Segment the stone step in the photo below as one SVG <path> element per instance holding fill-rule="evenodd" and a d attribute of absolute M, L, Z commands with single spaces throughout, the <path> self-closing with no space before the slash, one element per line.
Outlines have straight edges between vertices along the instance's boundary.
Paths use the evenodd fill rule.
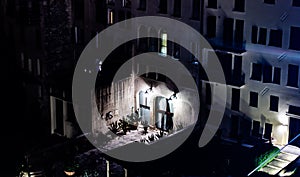
<path fill-rule="evenodd" d="M 298 156 L 297 155 L 284 152 L 282 152 L 276 157 L 279 159 L 285 160 L 291 162 L 297 158 Z"/>
<path fill-rule="evenodd" d="M 281 169 L 278 170 L 277 168 L 269 167 L 271 166 L 266 166 L 259 170 L 260 171 L 273 175 L 276 175 L 280 170 Z"/>
<path fill-rule="evenodd" d="M 283 148 L 281 152 L 283 152 L 291 154 L 298 155 L 299 157 L 300 153 L 300 148 L 296 147 L 296 146 L 289 145 L 287 146 L 284 148 Z"/>
<path fill-rule="evenodd" d="M 291 162 L 287 161 L 282 161 L 275 159 L 273 160 L 268 164 L 279 168 L 284 168 L 286 166 Z"/>

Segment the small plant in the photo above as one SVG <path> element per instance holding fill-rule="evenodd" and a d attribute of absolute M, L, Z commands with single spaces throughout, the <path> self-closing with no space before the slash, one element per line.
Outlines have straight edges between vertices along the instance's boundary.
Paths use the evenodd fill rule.
<path fill-rule="evenodd" d="M 128 125 L 129 125 L 127 121 L 126 121 L 124 117 L 122 117 L 124 118 L 119 120 L 121 129 L 122 129 L 124 134 L 126 134 L 128 129 Z"/>
<path fill-rule="evenodd" d="M 155 136 L 156 135 L 152 134 L 148 136 L 149 141 L 154 141 L 155 140 Z"/>
<path fill-rule="evenodd" d="M 143 125 L 144 131 L 143 133 L 145 134 L 149 132 L 147 131 L 149 126 L 148 123 L 148 121 L 146 120 L 144 121 L 142 121 L 141 124 Z"/>
<path fill-rule="evenodd" d="M 156 135 L 159 139 L 160 138 L 164 136 L 164 133 L 161 129 L 160 131 L 156 133 Z"/>
<path fill-rule="evenodd" d="M 115 134 L 117 134 L 120 130 L 120 123 L 119 125 L 118 121 L 117 121 L 110 123 L 108 129 L 109 127 L 110 132 L 111 131 Z"/>
<path fill-rule="evenodd" d="M 149 141 L 148 137 L 144 137 L 142 138 L 141 138 L 140 142 L 148 144 L 149 142 L 150 144 L 150 139 Z"/>
<path fill-rule="evenodd" d="M 279 154 L 280 150 L 278 147 L 271 147 L 270 149 L 263 153 L 258 156 L 255 160 L 255 162 L 256 166 L 261 165 L 262 167 L 269 163 L 271 161 Z"/>

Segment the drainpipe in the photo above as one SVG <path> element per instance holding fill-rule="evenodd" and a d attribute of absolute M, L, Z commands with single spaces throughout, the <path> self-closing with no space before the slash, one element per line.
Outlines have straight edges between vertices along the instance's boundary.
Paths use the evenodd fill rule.
<path fill-rule="evenodd" d="M 246 176 L 249 176 L 253 174 L 253 173 L 261 168 L 265 165 L 266 165 L 265 163 L 279 154 L 284 148 L 297 139 L 300 135 L 300 133 L 295 137 L 288 143 L 284 146 L 271 156 L 268 158 L 257 167 Z"/>
<path fill-rule="evenodd" d="M 127 177 L 128 175 L 127 169 L 124 168 L 124 177 Z"/>
<path fill-rule="evenodd" d="M 200 34 L 203 35 L 203 25 L 204 11 L 204 0 L 201 0 L 200 5 Z"/>
<path fill-rule="evenodd" d="M 106 161 L 106 177 L 109 177 L 110 175 L 109 161 L 107 159 Z"/>

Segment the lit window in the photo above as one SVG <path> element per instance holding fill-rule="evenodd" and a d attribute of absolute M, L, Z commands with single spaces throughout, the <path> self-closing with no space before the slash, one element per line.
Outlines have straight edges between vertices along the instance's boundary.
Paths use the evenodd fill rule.
<path fill-rule="evenodd" d="M 161 38 L 161 50 L 160 51 L 162 55 L 166 56 L 167 54 L 167 33 L 162 33 Z"/>
<path fill-rule="evenodd" d="M 251 90 L 250 94 L 249 105 L 253 107 L 258 107 L 258 93 L 256 92 L 252 92 Z"/>
<path fill-rule="evenodd" d="M 161 130 L 167 131 L 172 129 L 173 127 L 172 123 L 168 120 L 170 120 L 169 117 L 170 115 L 171 117 L 174 115 L 173 110 L 173 103 L 169 101 L 167 101 L 167 99 L 163 97 L 160 96 L 155 98 L 155 124 L 156 128 L 160 129 Z"/>
<path fill-rule="evenodd" d="M 108 9 L 108 24 L 113 24 L 114 23 L 114 19 L 113 21 L 114 17 L 114 14 L 112 9 Z"/>

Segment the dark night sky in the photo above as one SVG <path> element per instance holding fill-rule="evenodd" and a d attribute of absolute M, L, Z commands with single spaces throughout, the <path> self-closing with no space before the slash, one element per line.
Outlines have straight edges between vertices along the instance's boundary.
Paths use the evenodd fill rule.
<path fill-rule="evenodd" d="M 12 46 L 6 36 L 0 35 L 0 57 L 2 62 L 0 72 L 1 70 L 1 91 L 2 95 L 1 102 L 2 102 L 1 107 L 1 134 L 1 155 L 2 163 L 0 173 L 2 174 L 9 175 L 9 176 L 14 174 L 17 160 L 21 157 L 24 151 L 25 147 L 24 145 L 28 139 L 26 131 L 26 123 L 23 118 L 25 115 L 24 113 L 25 111 L 23 107 L 24 103 L 24 97 L 23 97 L 20 79 L 17 68 L 14 58 L 15 53 Z"/>

